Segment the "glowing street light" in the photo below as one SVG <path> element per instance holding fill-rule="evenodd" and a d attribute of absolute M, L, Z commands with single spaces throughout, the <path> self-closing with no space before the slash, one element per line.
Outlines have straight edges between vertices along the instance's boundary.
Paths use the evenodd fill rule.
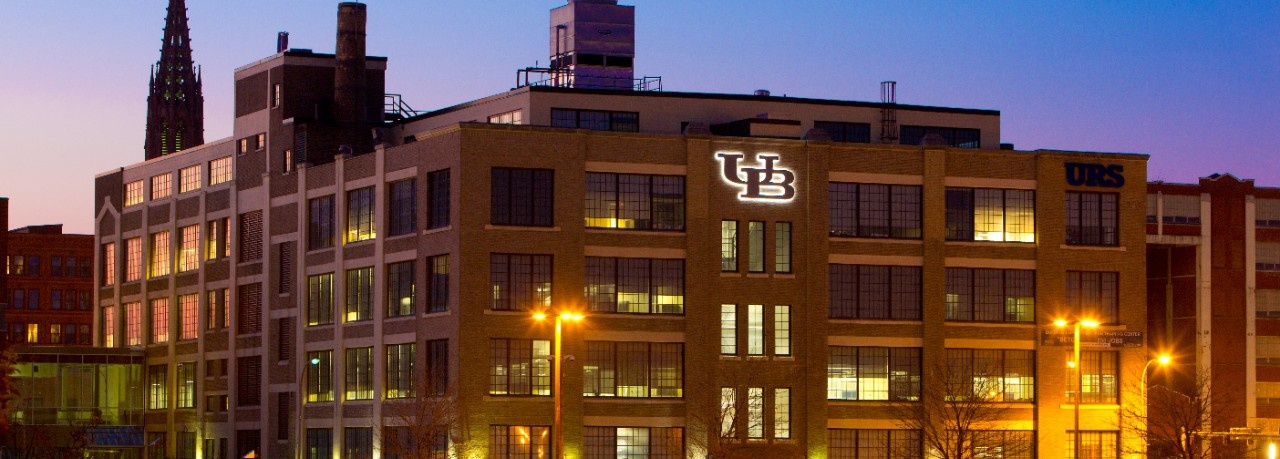
<path fill-rule="evenodd" d="M 1142 412 L 1145 413 L 1149 407 L 1147 391 L 1147 376 L 1148 370 L 1153 363 L 1157 363 L 1162 367 L 1167 366 L 1171 361 L 1172 357 L 1168 353 L 1158 355 L 1157 357 L 1148 361 L 1144 366 L 1142 371 L 1140 388 L 1141 392 L 1141 397 L 1143 408 Z M 1147 457 L 1147 449 L 1150 441 L 1148 433 L 1147 439 L 1143 440 L 1143 457 Z M 1149 430 L 1149 426 L 1144 426 L 1144 428 Z"/>
<path fill-rule="evenodd" d="M 553 352 L 553 392 L 554 408 L 553 431 L 554 442 L 553 449 L 555 458 L 563 458 L 562 393 L 561 395 L 562 363 L 562 323 L 566 321 L 577 322 L 583 320 L 584 314 L 564 312 L 554 316 L 555 322 Z M 545 320 L 548 316 L 543 312 L 537 312 L 532 316 L 536 320 Z"/>
<path fill-rule="evenodd" d="M 1087 319 L 1075 320 L 1057 319 L 1052 323 L 1059 328 L 1072 327 L 1074 332 L 1073 339 L 1073 360 L 1069 362 L 1068 366 L 1075 369 L 1076 375 L 1076 383 L 1074 411 L 1073 450 L 1075 458 L 1080 458 L 1081 441 L 1080 422 L 1080 406 L 1082 402 L 1083 381 L 1080 348 L 1081 328 L 1096 328 L 1101 324 L 1095 320 Z"/>

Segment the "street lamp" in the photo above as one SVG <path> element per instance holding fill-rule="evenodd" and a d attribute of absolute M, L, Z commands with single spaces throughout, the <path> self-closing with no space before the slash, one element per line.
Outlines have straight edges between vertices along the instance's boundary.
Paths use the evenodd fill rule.
<path fill-rule="evenodd" d="M 296 459 L 305 459 L 305 427 L 304 400 L 306 387 L 304 385 L 304 378 L 309 367 L 318 367 L 320 361 L 320 357 L 312 357 L 305 364 L 301 366 L 297 380 L 296 393 L 297 403 L 297 437 L 295 441 L 296 455 Z"/>
<path fill-rule="evenodd" d="M 583 314 L 564 312 L 554 317 L 555 321 L 553 352 L 553 385 L 552 392 L 554 404 L 553 434 L 554 442 L 553 449 L 555 458 L 563 458 L 563 436 L 561 384 L 562 374 L 562 349 L 561 345 L 562 339 L 562 322 L 567 321 L 577 322 L 584 318 Z M 544 320 L 548 316 L 542 312 L 537 312 L 532 317 L 537 320 Z"/>
<path fill-rule="evenodd" d="M 1146 414 L 1150 406 L 1147 395 L 1147 376 L 1148 370 L 1153 363 L 1157 363 L 1162 367 L 1168 365 L 1172 357 L 1168 354 L 1160 354 L 1155 358 L 1148 361 L 1144 366 L 1142 371 L 1140 388 L 1141 392 L 1141 401 L 1143 408 L 1142 412 L 1148 420 L 1144 425 L 1144 430 L 1149 431 L 1149 418 Z M 1147 457 L 1147 451 L 1150 441 L 1149 432 L 1143 442 L 1143 457 Z"/>
<path fill-rule="evenodd" d="M 1080 423 L 1080 406 L 1082 402 L 1083 380 L 1081 359 L 1081 328 L 1095 328 L 1100 325 L 1098 321 L 1088 319 L 1068 321 L 1064 319 L 1054 320 L 1054 325 L 1059 328 L 1071 326 L 1074 332 L 1073 337 L 1073 359 L 1068 365 L 1076 370 L 1076 388 L 1074 396 L 1075 400 L 1074 406 L 1073 455 L 1074 459 L 1080 459 L 1081 440 Z"/>

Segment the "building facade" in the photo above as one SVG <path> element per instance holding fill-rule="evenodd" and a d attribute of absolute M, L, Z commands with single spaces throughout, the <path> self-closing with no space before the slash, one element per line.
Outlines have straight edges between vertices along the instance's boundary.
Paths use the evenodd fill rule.
<path fill-rule="evenodd" d="M 146 438 L 151 458 L 310 457 L 421 457 L 405 445 L 466 457 L 812 457 L 923 456 L 931 446 L 904 422 L 904 410 L 936 400 L 978 397 L 999 413 L 967 447 L 1011 457 L 1059 457 L 1079 445 L 1088 457 L 1113 457 L 1141 443 L 1117 428 L 1120 406 L 1137 402 L 1132 387 L 1146 363 L 1145 155 L 1003 149 L 996 111 L 780 97 L 525 86 L 491 97 L 386 123 L 382 107 L 384 58 L 363 58 L 363 44 L 343 42 L 363 29 L 363 5 L 340 5 L 338 51 L 334 56 L 288 49 L 237 70 L 235 134 L 230 138 L 98 175 L 96 344 L 146 349 Z M 1074 342 L 1054 320 L 1099 321 L 1105 330 L 1087 335 L 1078 375 L 1068 369 Z M 534 313 L 585 315 L 581 321 L 538 321 Z"/>
<path fill-rule="evenodd" d="M 94 241 L 93 235 L 63 234 L 61 224 L 30 226 L 7 231 L 6 270 L 6 277 L 3 302 L 5 306 L 3 335 L 10 343 L 34 345 L 70 345 L 87 346 L 91 344 L 93 317 L 92 309 Z M 0 206 L 7 206 L 7 202 L 0 202 Z"/>

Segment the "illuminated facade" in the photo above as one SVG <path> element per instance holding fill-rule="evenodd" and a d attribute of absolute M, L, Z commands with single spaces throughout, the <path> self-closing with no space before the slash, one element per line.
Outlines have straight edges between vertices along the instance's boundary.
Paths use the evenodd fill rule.
<path fill-rule="evenodd" d="M 1115 430 L 1118 406 L 1133 401 L 1122 389 L 1146 363 L 1143 205 L 1146 159 L 1144 155 L 1012 150 L 1000 145 L 998 111 L 784 97 L 528 86 L 433 112 L 401 118 L 381 113 L 385 58 L 363 59 L 363 43 L 346 42 L 364 6 L 341 5 L 336 56 L 288 49 L 237 70 L 234 137 L 98 175 L 96 241 L 105 267 L 98 275 L 97 344 L 147 348 L 146 439 L 176 458 L 295 457 L 302 443 L 309 457 L 405 457 L 404 438 L 440 438 L 440 448 L 463 457 L 545 457 L 561 432 L 567 457 L 702 457 L 714 455 L 852 458 L 855 450 L 920 455 L 926 449 L 893 408 L 920 399 L 943 368 L 955 368 L 1005 412 L 975 449 L 1026 452 L 1007 456 L 1058 457 L 1071 436 L 1070 345 L 1050 323 L 1059 317 L 1100 320 L 1112 335 L 1089 335 L 1083 366 L 1082 445 L 1107 458 L 1136 442 Z M 552 325 L 532 319 L 534 312 L 583 312 L 584 321 L 563 324 L 562 428 L 554 422 Z M 449 426 L 424 437 L 424 417 Z"/>

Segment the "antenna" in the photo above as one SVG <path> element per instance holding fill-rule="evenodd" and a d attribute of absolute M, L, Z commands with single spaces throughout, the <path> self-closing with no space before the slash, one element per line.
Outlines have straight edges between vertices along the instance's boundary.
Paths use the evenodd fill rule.
<path fill-rule="evenodd" d="M 882 81 L 880 85 L 881 101 L 883 105 L 881 112 L 882 117 L 881 142 L 887 144 L 895 143 L 898 139 L 898 128 L 896 114 L 896 81 Z"/>

